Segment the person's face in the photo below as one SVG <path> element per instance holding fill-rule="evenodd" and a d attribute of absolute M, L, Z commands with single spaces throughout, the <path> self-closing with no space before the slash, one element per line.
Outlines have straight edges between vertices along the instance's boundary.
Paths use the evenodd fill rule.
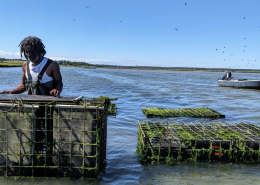
<path fill-rule="evenodd" d="M 26 58 L 30 60 L 30 61 L 34 63 L 35 62 L 39 59 L 39 56 L 36 50 L 30 45 L 26 45 L 24 48 L 24 53 Z"/>

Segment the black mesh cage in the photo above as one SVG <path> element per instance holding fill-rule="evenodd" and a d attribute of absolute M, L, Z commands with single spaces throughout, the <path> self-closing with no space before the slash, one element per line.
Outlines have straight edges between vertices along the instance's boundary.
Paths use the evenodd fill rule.
<path fill-rule="evenodd" d="M 0 174 L 4 176 L 23 176 L 46 177 L 75 177 L 92 178 L 97 176 L 104 170 L 106 163 L 107 120 L 107 105 L 102 101 L 86 100 L 82 100 L 75 102 L 73 98 L 61 98 L 57 99 L 48 97 L 44 100 L 45 96 L 41 96 L 41 102 L 38 102 L 40 98 L 36 95 L 13 97 L 15 96 L 4 96 L 0 95 Z"/>

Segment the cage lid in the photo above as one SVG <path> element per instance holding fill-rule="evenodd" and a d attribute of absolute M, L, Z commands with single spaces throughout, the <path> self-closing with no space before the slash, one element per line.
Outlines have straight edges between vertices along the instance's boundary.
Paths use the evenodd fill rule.
<path fill-rule="evenodd" d="M 0 94 L 0 102 L 7 101 L 18 100 L 22 100 L 28 102 L 54 102 L 52 101 L 61 102 L 75 102 L 75 98 L 76 99 L 82 96 L 76 97 L 58 97 L 42 95 L 30 95 L 6 94 Z"/>

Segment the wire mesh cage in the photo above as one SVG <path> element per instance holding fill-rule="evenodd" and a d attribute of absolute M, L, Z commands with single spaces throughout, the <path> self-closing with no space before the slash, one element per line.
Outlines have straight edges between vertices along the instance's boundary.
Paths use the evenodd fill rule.
<path fill-rule="evenodd" d="M 0 174 L 5 176 L 60 177 L 77 177 L 91 178 L 95 177 L 103 171 L 105 167 L 106 161 L 107 107 L 103 101 L 98 101 L 88 100 L 73 102 L 73 98 L 66 99 L 62 98 L 57 99 L 43 96 L 41 96 L 41 102 L 39 102 L 39 97 L 32 95 L 28 98 L 28 96 L 19 96 L 19 99 L 11 97 L 6 98 L 0 97 Z M 12 103 L 7 99 L 12 99 Z"/>
<path fill-rule="evenodd" d="M 225 115 L 222 114 L 212 109 L 203 107 L 193 108 L 175 109 L 168 109 L 157 107 L 144 107 L 146 108 L 142 108 L 143 113 L 145 114 L 147 118 L 152 117 L 159 117 L 163 118 L 168 117 L 185 117 L 204 118 L 225 118 Z"/>
<path fill-rule="evenodd" d="M 219 122 L 207 123 L 209 122 L 201 123 L 191 123 L 175 122 L 173 121 L 165 123 L 144 122 L 138 122 L 138 139 L 137 152 L 141 161 L 147 161 L 156 160 L 158 161 L 163 160 L 170 163 L 181 161 L 198 161 L 202 160 L 207 161 L 213 161 L 217 160 L 228 161 L 258 162 L 260 158 L 260 148 L 259 144 L 260 140 L 260 127 L 257 125 L 249 123 L 223 123 Z"/>

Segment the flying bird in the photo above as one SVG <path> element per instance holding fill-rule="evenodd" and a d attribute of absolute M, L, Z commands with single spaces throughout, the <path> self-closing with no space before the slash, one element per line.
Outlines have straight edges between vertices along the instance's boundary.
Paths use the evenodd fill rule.
<path fill-rule="evenodd" d="M 184 4 L 187 5 L 187 3 Z"/>
<path fill-rule="evenodd" d="M 176 31 L 179 31 L 177 30 L 179 29 L 175 28 Z"/>
<path fill-rule="evenodd" d="M 89 8 L 87 5 L 86 8 Z"/>
<path fill-rule="evenodd" d="M 245 17 L 244 18 L 245 20 Z"/>

